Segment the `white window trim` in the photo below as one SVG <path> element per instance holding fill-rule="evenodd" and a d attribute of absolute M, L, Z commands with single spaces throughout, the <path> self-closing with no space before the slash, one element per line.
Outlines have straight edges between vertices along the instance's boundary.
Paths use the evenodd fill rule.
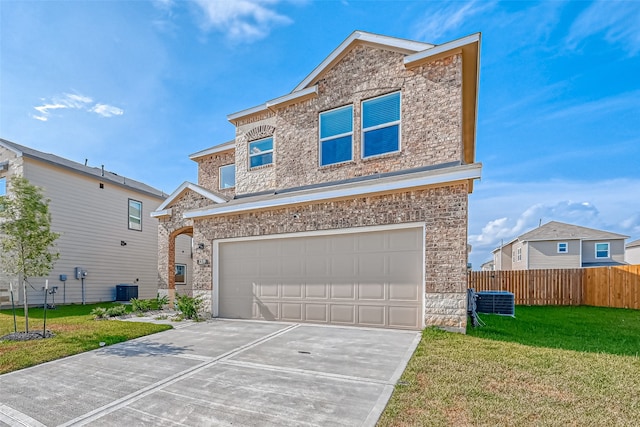
<path fill-rule="evenodd" d="M 519 246 L 516 250 L 516 258 L 517 262 L 521 262 L 522 260 L 522 248 L 520 247 Z"/>
<path fill-rule="evenodd" d="M 142 226 L 143 206 L 142 202 L 134 199 L 128 199 L 127 208 L 127 215 L 128 229 L 131 230 L 138 231 L 142 231 Z M 139 204 L 140 208 L 140 217 L 137 217 L 131 214 L 130 210 L 131 206 L 131 202 L 134 202 Z M 131 225 L 131 219 L 133 218 L 139 220 L 140 224 L 140 228 L 132 228 Z"/>
<path fill-rule="evenodd" d="M 275 163 L 275 152 L 274 154 L 275 139 L 272 135 L 268 137 L 256 140 L 250 141 L 247 146 L 249 154 L 248 159 L 248 166 L 249 170 L 261 168 Z M 268 139 L 272 139 L 272 146 L 271 150 L 267 150 L 259 153 L 253 153 L 252 155 L 250 148 L 251 144 L 259 143 Z M 256 166 L 251 167 L 251 158 L 256 156 L 260 156 L 266 154 L 270 154 L 268 153 L 272 153 L 272 159 L 271 163 L 264 164 Z"/>
<path fill-rule="evenodd" d="M 558 242 L 557 245 L 557 253 L 568 253 L 568 242 Z M 560 250 L 561 245 L 565 245 L 565 250 L 563 251 Z"/>
<path fill-rule="evenodd" d="M 610 245 L 610 243 L 608 242 L 596 242 L 594 246 L 595 258 L 598 259 L 607 259 L 611 258 Z M 598 245 L 600 245 L 603 244 L 607 245 L 607 256 L 603 257 L 599 257 L 598 254 L 598 248 L 597 250 Z"/>
<path fill-rule="evenodd" d="M 182 263 L 177 263 L 176 262 L 175 267 L 182 266 L 184 266 L 184 281 L 180 281 L 182 282 L 175 281 L 176 272 L 174 270 L 174 283 L 177 284 L 183 285 L 187 283 L 187 265 Z"/>
<path fill-rule="evenodd" d="M 402 148 L 401 142 L 402 140 L 402 128 L 401 124 L 402 118 L 402 91 L 396 91 L 364 100 L 361 101 L 360 110 L 360 114 L 361 118 L 360 122 L 361 126 L 360 130 L 361 132 L 360 139 L 361 159 L 369 159 L 396 153 L 401 152 Z M 365 129 L 364 126 L 364 103 L 380 98 L 395 94 L 396 93 L 400 93 L 400 116 L 398 120 L 370 127 Z M 398 149 L 393 151 L 367 156 L 364 155 L 364 150 L 365 132 L 372 131 L 383 128 L 392 126 L 398 124 Z"/>
<path fill-rule="evenodd" d="M 219 185 L 219 189 L 223 190 L 226 189 L 235 188 L 235 163 L 230 164 L 224 165 L 219 167 L 218 175 Z M 222 177 L 222 169 L 231 167 L 232 165 L 234 168 L 234 183 L 232 186 L 224 187 L 221 185 L 223 184 Z"/>
<path fill-rule="evenodd" d="M 349 104 L 319 113 L 318 130 L 319 141 L 318 152 L 319 153 L 318 160 L 319 167 L 331 166 L 345 163 L 352 162 L 354 157 L 353 142 L 354 114 L 355 112 L 352 104 Z M 350 106 L 352 110 L 351 117 L 351 125 L 352 129 L 351 132 L 347 132 L 342 134 L 334 135 L 330 137 L 322 138 L 321 135 L 321 118 L 323 114 L 328 113 L 342 109 L 350 108 Z M 323 164 L 322 161 L 322 143 L 329 140 L 341 138 L 347 136 L 351 136 L 351 158 L 340 162 Z"/>

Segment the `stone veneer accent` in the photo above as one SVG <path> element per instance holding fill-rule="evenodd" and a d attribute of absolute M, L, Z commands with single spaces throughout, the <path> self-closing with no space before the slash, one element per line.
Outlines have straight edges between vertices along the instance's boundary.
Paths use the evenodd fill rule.
<path fill-rule="evenodd" d="M 420 190 L 334 201 L 291 207 L 198 219 L 193 222 L 193 236 L 196 243 L 205 243 L 205 248 L 195 252 L 193 266 L 193 290 L 205 299 L 207 306 L 211 307 L 213 271 L 211 262 L 217 256 L 213 252 L 213 241 L 220 239 L 322 230 L 342 229 L 378 225 L 424 222 L 426 228 L 425 261 L 427 324 L 459 329 L 466 324 L 466 310 L 460 310 L 466 303 L 467 274 L 466 270 L 467 232 L 467 182 L 444 186 L 427 188 Z M 198 206 L 198 201 L 192 197 L 185 197 L 179 202 L 184 207 L 175 210 L 171 220 L 163 220 L 160 224 L 160 259 L 167 257 L 165 242 L 170 234 L 182 226 L 180 212 Z M 207 265 L 197 265 L 197 259 L 206 259 L 210 261 Z M 441 295 L 450 295 L 441 303 Z M 435 295 L 439 301 L 430 301 Z M 162 279 L 159 286 L 164 287 Z"/>
<path fill-rule="evenodd" d="M 317 97 L 289 105 L 274 112 L 269 111 L 243 118 L 236 123 L 236 170 L 237 174 L 236 193 L 240 194 L 287 188 L 439 164 L 462 160 L 461 114 L 462 62 L 460 53 L 411 69 L 406 69 L 403 63 L 404 54 L 364 45 L 357 45 L 319 79 Z M 361 160 L 361 102 L 367 99 L 401 90 L 401 152 Z M 325 167 L 319 167 L 319 154 L 318 118 L 320 112 L 349 104 L 354 106 L 353 162 Z M 248 171 L 247 141 L 260 129 L 275 127 L 274 140 L 274 167 Z"/>

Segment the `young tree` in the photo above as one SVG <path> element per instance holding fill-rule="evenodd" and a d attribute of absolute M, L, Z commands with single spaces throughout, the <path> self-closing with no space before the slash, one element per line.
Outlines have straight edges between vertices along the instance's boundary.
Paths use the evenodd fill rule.
<path fill-rule="evenodd" d="M 0 266 L 8 275 L 17 276 L 23 288 L 25 320 L 25 330 L 29 333 L 28 314 L 27 287 L 30 278 L 47 276 L 60 254 L 52 250 L 55 240 L 59 237 L 58 233 L 52 232 L 50 228 L 51 218 L 49 211 L 49 200 L 45 199 L 41 189 L 33 185 L 24 177 L 12 176 L 6 196 L 0 196 Z"/>

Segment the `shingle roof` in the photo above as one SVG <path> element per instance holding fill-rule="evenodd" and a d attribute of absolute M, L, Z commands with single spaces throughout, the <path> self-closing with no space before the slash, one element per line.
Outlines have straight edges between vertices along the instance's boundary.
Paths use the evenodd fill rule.
<path fill-rule="evenodd" d="M 43 152 L 0 138 L 0 145 L 17 153 L 26 157 L 35 159 L 67 169 L 79 173 L 97 178 L 102 181 L 112 183 L 139 192 L 155 197 L 163 199 L 167 197 L 164 192 L 141 182 L 104 170 L 102 168 L 87 166 L 58 156 L 53 154 Z"/>
<path fill-rule="evenodd" d="M 640 239 L 633 241 L 627 244 L 625 248 L 638 247 L 640 246 Z"/>
<path fill-rule="evenodd" d="M 552 221 L 517 237 L 521 241 L 546 240 L 577 239 L 587 240 L 610 239 L 625 239 L 629 237 L 624 235 L 570 224 L 554 221 Z"/>

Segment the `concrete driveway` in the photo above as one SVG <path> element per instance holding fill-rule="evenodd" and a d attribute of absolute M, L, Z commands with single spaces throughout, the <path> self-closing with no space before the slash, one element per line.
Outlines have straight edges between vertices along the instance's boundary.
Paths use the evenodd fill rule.
<path fill-rule="evenodd" d="M 0 376 L 0 425 L 51 426 L 63 425 L 128 426 L 280 426 L 375 425 L 420 338 L 419 332 L 252 321 L 212 320 L 207 322 L 178 324 L 175 329 Z"/>

